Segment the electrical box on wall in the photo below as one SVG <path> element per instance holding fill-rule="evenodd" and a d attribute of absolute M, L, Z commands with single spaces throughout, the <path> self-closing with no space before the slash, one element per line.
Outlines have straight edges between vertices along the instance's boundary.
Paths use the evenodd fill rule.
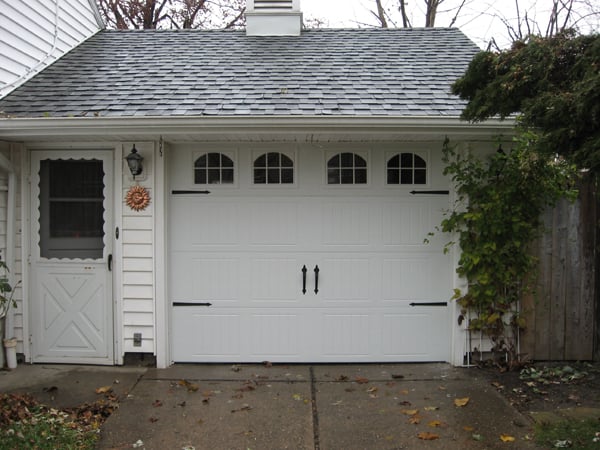
<path fill-rule="evenodd" d="M 136 347 L 141 347 L 142 343 L 142 333 L 134 333 L 133 340 L 133 346 Z"/>

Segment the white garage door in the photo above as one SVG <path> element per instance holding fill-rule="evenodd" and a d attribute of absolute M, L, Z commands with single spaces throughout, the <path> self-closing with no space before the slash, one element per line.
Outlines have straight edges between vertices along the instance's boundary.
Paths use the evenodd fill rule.
<path fill-rule="evenodd" d="M 443 238 L 437 235 L 424 242 L 442 219 L 442 211 L 448 207 L 448 195 L 431 191 L 448 189 L 430 151 L 356 149 L 282 148 L 226 149 L 175 147 L 170 159 L 169 282 L 172 306 L 172 355 L 175 362 L 333 362 L 448 361 L 450 353 L 450 317 L 447 302 L 451 294 L 451 260 L 442 252 Z"/>

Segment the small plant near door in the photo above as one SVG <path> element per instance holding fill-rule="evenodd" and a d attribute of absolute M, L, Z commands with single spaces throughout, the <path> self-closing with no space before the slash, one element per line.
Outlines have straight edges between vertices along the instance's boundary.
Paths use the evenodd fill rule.
<path fill-rule="evenodd" d="M 17 304 L 13 297 L 14 297 L 14 290 L 10 283 L 8 276 L 9 270 L 5 262 L 0 259 L 0 318 L 4 320 L 8 311 L 11 306 L 16 308 Z"/>
<path fill-rule="evenodd" d="M 573 167 L 560 159 L 543 156 L 532 150 L 537 135 L 531 131 L 521 131 L 510 150 L 504 151 L 501 146 L 497 152 L 486 158 L 478 157 L 469 152 L 460 152 L 446 140 L 443 150 L 445 169 L 444 174 L 450 176 L 455 186 L 457 197 L 453 209 L 448 212 L 440 227 L 441 231 L 454 234 L 461 251 L 456 272 L 468 282 L 467 292 L 456 289 L 453 298 L 461 307 L 459 325 L 468 320 L 468 330 L 482 332 L 492 340 L 494 352 L 500 362 L 509 368 L 518 366 L 520 362 L 515 338 L 527 324 L 519 310 L 519 302 L 524 293 L 532 290 L 537 261 L 529 247 L 542 231 L 541 213 L 565 196 L 575 199 L 576 193 L 571 187 L 576 172 Z M 453 243 L 446 245 L 446 252 Z"/>

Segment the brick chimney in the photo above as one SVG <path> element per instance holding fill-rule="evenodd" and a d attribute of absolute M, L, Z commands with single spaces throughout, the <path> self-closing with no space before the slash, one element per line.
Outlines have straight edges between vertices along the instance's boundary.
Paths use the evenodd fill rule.
<path fill-rule="evenodd" d="M 246 21 L 246 35 L 259 36 L 300 36 L 302 25 L 302 14 L 300 11 L 300 0 L 247 0 Z"/>

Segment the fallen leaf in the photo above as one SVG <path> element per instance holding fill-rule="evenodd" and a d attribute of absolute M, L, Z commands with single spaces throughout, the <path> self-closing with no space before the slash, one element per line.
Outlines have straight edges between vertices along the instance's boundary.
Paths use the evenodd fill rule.
<path fill-rule="evenodd" d="M 109 392 L 113 389 L 112 388 L 111 386 L 101 386 L 103 387 L 96 388 L 95 391 L 96 394 L 104 394 Z"/>
<path fill-rule="evenodd" d="M 403 379 L 404 377 L 404 375 L 398 374 L 393 374 L 390 376 L 394 379 Z"/>
<path fill-rule="evenodd" d="M 142 440 L 137 440 L 133 445 L 132 443 L 132 448 L 139 448 L 144 446 L 144 444 Z"/>
<path fill-rule="evenodd" d="M 55 392 L 59 389 L 57 388 L 59 387 L 53 386 L 49 387 L 44 387 L 43 390 L 44 392 L 51 393 Z"/>
<path fill-rule="evenodd" d="M 472 437 L 473 440 L 478 441 L 483 441 L 483 436 L 479 434 L 473 434 Z"/>
<path fill-rule="evenodd" d="M 249 404 L 244 404 L 241 408 L 237 409 L 231 410 L 231 413 L 233 413 L 245 411 L 249 411 L 253 408 L 248 405 Z"/>
<path fill-rule="evenodd" d="M 408 420 L 409 423 L 415 425 L 420 424 L 422 417 L 418 414 L 414 414 L 416 415 L 412 415 Z"/>
<path fill-rule="evenodd" d="M 184 407 L 186 406 L 186 401 L 182 401 L 182 402 L 177 404 L 177 406 Z"/>
<path fill-rule="evenodd" d="M 272 363 L 269 361 L 264 361 L 262 362 L 263 366 L 268 368 L 272 367 Z"/>
<path fill-rule="evenodd" d="M 400 401 L 400 405 L 405 406 L 410 406 L 413 404 L 409 401 L 405 400 L 401 402 Z"/>
<path fill-rule="evenodd" d="M 401 389 L 400 394 L 407 395 L 409 394 L 409 391 L 407 390 L 402 390 Z"/>
<path fill-rule="evenodd" d="M 444 427 L 448 426 L 445 423 L 437 420 L 435 420 L 428 423 L 428 427 L 429 426 L 433 428 Z"/>
<path fill-rule="evenodd" d="M 235 390 L 242 392 L 247 392 L 256 390 L 256 387 L 250 384 L 247 384 L 242 387 Z"/>
<path fill-rule="evenodd" d="M 341 375 L 339 376 L 335 379 L 335 380 L 339 382 L 346 381 L 350 380 L 349 379 L 349 377 L 345 375 Z"/>
<path fill-rule="evenodd" d="M 467 405 L 469 403 L 470 399 L 469 397 L 464 397 L 466 398 L 458 398 L 454 400 L 454 403 L 456 407 L 463 407 Z"/>
<path fill-rule="evenodd" d="M 435 406 L 428 406 L 423 409 L 426 411 L 434 411 L 439 409 L 439 407 Z"/>
<path fill-rule="evenodd" d="M 205 391 L 203 391 L 202 394 L 203 397 L 210 397 L 214 395 L 214 392 L 209 390 Z"/>
<path fill-rule="evenodd" d="M 475 428 L 471 426 L 464 426 L 463 429 L 464 431 L 471 432 L 475 430 Z"/>
<path fill-rule="evenodd" d="M 369 383 L 369 380 L 367 378 L 358 376 L 355 379 L 355 381 L 359 384 L 365 384 Z"/>
<path fill-rule="evenodd" d="M 418 414 L 418 409 L 405 409 L 400 412 L 405 415 L 412 416 Z"/>
<path fill-rule="evenodd" d="M 155 400 L 152 404 L 153 407 L 159 407 L 163 406 L 163 404 L 161 400 Z"/>
<path fill-rule="evenodd" d="M 371 387 L 366 390 L 367 393 L 374 393 L 378 391 L 378 388 L 376 387 Z"/>
<path fill-rule="evenodd" d="M 241 367 L 238 365 L 232 365 L 231 368 L 232 371 L 237 372 L 241 371 Z"/>
<path fill-rule="evenodd" d="M 499 438 L 503 441 L 501 442 L 514 442 L 515 440 L 516 439 L 512 436 L 503 434 L 499 436 L 501 437 Z"/>
<path fill-rule="evenodd" d="M 159 419 L 155 417 L 150 417 L 149 421 L 152 423 L 154 423 L 158 421 Z"/>
<path fill-rule="evenodd" d="M 436 433 L 424 432 L 420 432 L 417 436 L 419 439 L 424 440 L 435 440 L 439 439 L 439 435 L 435 434 Z"/>
<path fill-rule="evenodd" d="M 182 386 L 187 388 L 188 392 L 194 392 L 198 391 L 199 387 L 198 385 L 190 382 L 184 379 L 178 381 L 178 385 Z"/>
<path fill-rule="evenodd" d="M 302 400 L 302 396 L 299 394 L 294 394 L 293 393 L 292 398 L 297 401 L 301 401 Z"/>

